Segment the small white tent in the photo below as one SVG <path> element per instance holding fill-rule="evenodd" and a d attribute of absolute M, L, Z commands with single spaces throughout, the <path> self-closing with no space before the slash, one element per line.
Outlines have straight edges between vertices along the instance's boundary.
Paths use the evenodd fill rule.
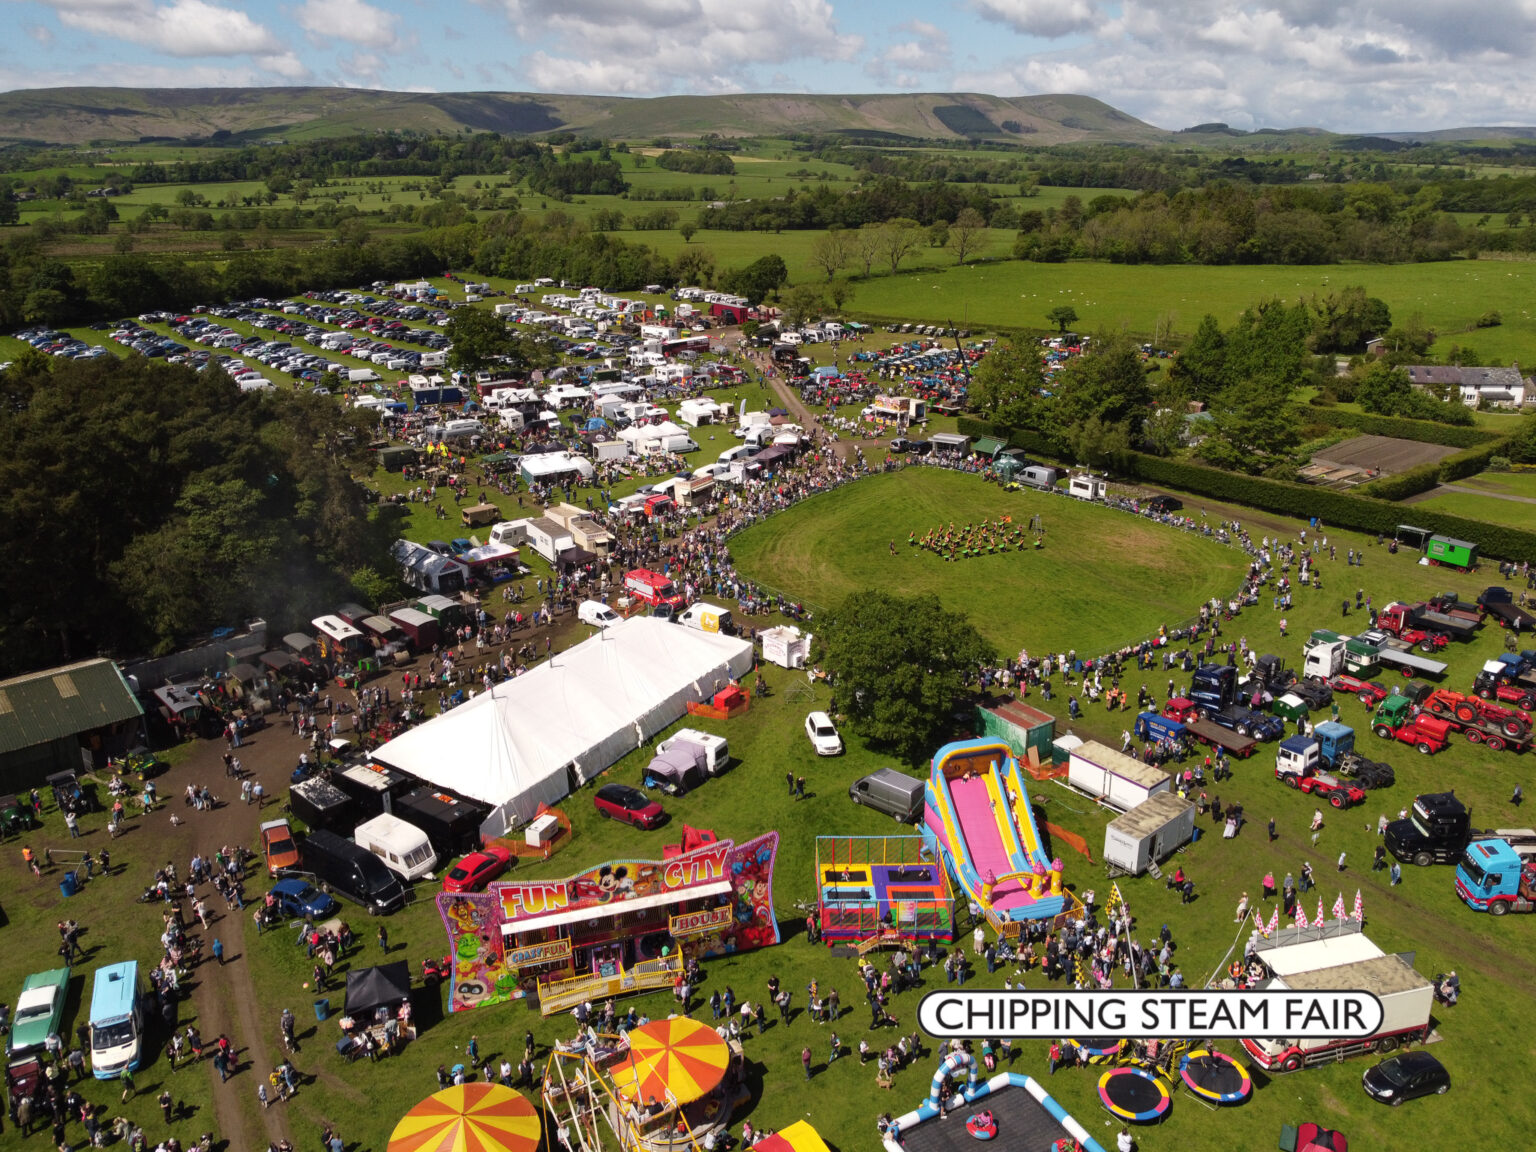
<path fill-rule="evenodd" d="M 634 617 L 604 631 L 546 662 L 389 741 L 374 752 L 374 760 L 496 808 L 481 829 L 486 836 L 498 836 L 534 815 L 540 803 L 555 803 L 686 714 L 686 702 L 707 699 L 728 680 L 744 677 L 754 665 L 750 641 L 683 627 L 652 617 Z"/>

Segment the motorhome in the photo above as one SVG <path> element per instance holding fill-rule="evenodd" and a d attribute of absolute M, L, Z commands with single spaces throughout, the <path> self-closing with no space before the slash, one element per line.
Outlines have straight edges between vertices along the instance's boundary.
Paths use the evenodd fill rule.
<path fill-rule="evenodd" d="M 95 1079 L 111 1079 L 138 1070 L 142 1057 L 143 1020 L 141 1010 L 142 995 L 137 962 L 131 960 L 101 966 L 95 973 L 88 1025 L 92 1073 Z"/>

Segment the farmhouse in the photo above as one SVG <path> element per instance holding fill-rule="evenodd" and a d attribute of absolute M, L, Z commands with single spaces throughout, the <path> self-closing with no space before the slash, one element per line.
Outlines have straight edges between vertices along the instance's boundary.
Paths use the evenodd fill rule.
<path fill-rule="evenodd" d="M 1410 366 L 1406 368 L 1411 384 L 1421 388 L 1451 388 L 1456 390 L 1462 403 L 1474 408 L 1481 402 L 1486 406 L 1519 408 L 1527 403 L 1527 397 L 1536 400 L 1536 391 L 1522 375 L 1518 364 L 1508 367 Z"/>

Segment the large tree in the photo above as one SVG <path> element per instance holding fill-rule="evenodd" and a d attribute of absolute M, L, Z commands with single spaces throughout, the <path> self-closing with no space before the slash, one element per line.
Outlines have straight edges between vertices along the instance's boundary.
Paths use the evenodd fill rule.
<path fill-rule="evenodd" d="M 1092 340 L 1089 351 L 1069 361 L 1052 383 L 1055 393 L 1054 416 L 1063 440 L 1077 427 L 1094 418 L 1106 425 L 1124 425 L 1128 438 L 1135 439 L 1139 434 L 1141 422 L 1148 415 L 1152 397 L 1146 370 L 1137 346 L 1123 334 L 1101 334 Z"/>
<path fill-rule="evenodd" d="M 470 373 L 501 366 L 516 373 L 524 373 L 536 368 L 552 366 L 556 357 L 549 345 L 532 339 L 511 328 L 498 316 L 486 309 L 465 306 L 453 310 L 444 331 L 451 342 L 447 363 L 454 369 Z"/>
<path fill-rule="evenodd" d="M 995 419 L 1010 411 L 1017 413 L 1018 409 L 1011 407 L 1024 400 L 1026 408 L 1033 408 L 1038 401 L 1039 391 L 1043 384 L 1043 374 L 1040 356 L 1032 344 L 1020 345 L 1008 340 L 1001 340 L 991 348 L 972 372 L 969 394 L 972 404 L 981 412 Z M 1010 420 L 1010 427 L 1020 426 Z"/>
<path fill-rule="evenodd" d="M 949 230 L 949 242 L 959 264 L 964 264 L 967 258 L 976 254 L 988 240 L 987 222 L 980 212 L 973 208 L 967 207 L 959 212 Z"/>
<path fill-rule="evenodd" d="M 936 595 L 902 597 L 872 588 L 851 595 L 839 608 L 819 618 L 813 658 L 831 678 L 840 711 L 848 716 L 854 732 L 912 762 L 930 754 L 947 732 L 951 714 L 966 696 L 979 666 L 995 661 L 995 652 L 963 614 L 945 611 Z"/>
<path fill-rule="evenodd" d="M 849 263 L 854 254 L 854 235 L 847 230 L 839 227 L 830 229 L 818 236 L 812 246 L 811 261 L 826 272 L 828 280 L 833 279 L 836 274 Z"/>

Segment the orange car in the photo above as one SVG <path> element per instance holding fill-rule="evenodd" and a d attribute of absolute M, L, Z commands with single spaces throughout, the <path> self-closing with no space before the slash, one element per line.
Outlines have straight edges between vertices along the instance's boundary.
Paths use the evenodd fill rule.
<path fill-rule="evenodd" d="M 300 858 L 287 820 L 280 819 L 261 823 L 260 828 L 261 846 L 269 874 L 275 877 L 299 865 Z"/>

